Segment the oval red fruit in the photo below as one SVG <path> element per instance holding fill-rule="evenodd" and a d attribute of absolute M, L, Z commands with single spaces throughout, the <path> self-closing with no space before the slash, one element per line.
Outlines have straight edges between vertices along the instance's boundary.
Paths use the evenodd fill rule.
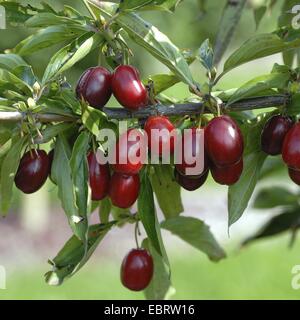
<path fill-rule="evenodd" d="M 118 173 L 114 173 L 111 178 L 109 190 L 109 195 L 113 205 L 117 206 L 117 207 L 126 209 L 130 207 L 134 204 L 138 197 L 140 188 L 140 180 L 138 175 L 126 175 Z"/>
<path fill-rule="evenodd" d="M 243 160 L 242 158 L 239 162 L 231 166 L 225 167 L 218 167 L 213 164 L 211 164 L 211 173 L 214 180 L 218 183 L 224 185 L 232 185 L 238 182 L 243 171 Z"/>
<path fill-rule="evenodd" d="M 89 181 L 91 189 L 91 196 L 92 200 L 97 201 L 99 201 L 103 199 L 108 195 L 110 179 L 110 174 L 109 165 L 107 164 L 101 164 L 97 161 L 97 157 L 95 152 L 90 152 L 87 157 L 88 161 L 89 173 Z"/>
<path fill-rule="evenodd" d="M 78 99 L 83 99 L 88 102 L 90 106 L 99 109 L 103 108 L 110 98 L 112 93 L 111 86 L 112 75 L 108 70 L 102 67 L 94 67 L 86 70 L 81 76 L 78 82 L 76 89 L 76 94 Z"/>
<path fill-rule="evenodd" d="M 285 137 L 287 133 L 291 128 L 293 124 L 292 120 L 288 117 L 280 115 L 276 115 L 271 117 L 268 121 L 264 127 L 261 137 L 261 144 L 262 150 L 266 153 L 270 155 L 277 155 L 281 154 L 283 142 Z"/>
<path fill-rule="evenodd" d="M 300 169 L 300 122 L 298 122 L 292 127 L 286 135 L 284 141 L 282 151 L 282 155 L 283 161 L 289 166 L 287 167 L 293 168 Z"/>
<path fill-rule="evenodd" d="M 288 168 L 288 172 L 291 179 L 295 184 L 300 185 L 300 170 L 295 169 L 291 168 Z"/>
<path fill-rule="evenodd" d="M 144 134 L 141 130 L 135 129 L 130 129 L 121 135 L 116 145 L 115 150 L 115 159 L 116 163 L 113 166 L 114 171 L 117 172 L 129 175 L 136 174 L 141 170 L 147 158 L 147 141 Z"/>
<path fill-rule="evenodd" d="M 16 187 L 22 191 L 27 194 L 33 193 L 39 190 L 43 185 L 46 181 L 49 174 L 50 168 L 49 158 L 47 154 L 44 150 L 32 150 L 25 153 L 21 159 L 19 165 L 15 178 Z"/>
<path fill-rule="evenodd" d="M 224 115 L 223 116 L 217 117 L 210 121 L 205 130 L 205 142 L 206 150 L 210 159 L 219 167 L 224 166 L 228 166 L 232 165 L 236 163 L 241 159 L 243 152 L 244 145 L 243 144 L 243 138 L 240 130 L 238 126 L 235 121 L 228 116 Z"/>
<path fill-rule="evenodd" d="M 176 169 L 183 175 L 190 175 L 187 173 L 187 169 L 193 169 L 194 173 L 193 174 L 196 178 L 204 173 L 208 170 L 208 161 L 205 150 L 204 142 L 203 135 L 203 131 L 197 128 L 191 128 L 188 134 L 182 132 L 182 140 L 181 163 L 176 164 Z M 198 138 L 197 137 L 197 132 L 199 133 Z M 195 168 L 199 165 L 199 169 Z"/>
<path fill-rule="evenodd" d="M 145 289 L 150 283 L 153 276 L 154 266 L 152 257 L 147 250 L 143 249 L 133 249 L 127 254 L 122 263 L 121 268 L 121 281 L 124 286 L 129 289 L 135 291 L 140 291 Z"/>
<path fill-rule="evenodd" d="M 141 81 L 137 69 L 132 66 L 128 65 L 121 65 L 115 69 L 112 80 L 112 90 L 114 95 L 121 105 L 128 109 L 133 111 L 143 107 L 147 106 L 148 102 L 148 94 L 147 90 Z"/>
<path fill-rule="evenodd" d="M 183 175 L 175 169 L 174 175 L 175 177 L 175 179 L 180 186 L 189 191 L 193 191 L 201 187 L 206 181 L 208 177 L 209 171 L 207 170 L 202 176 L 198 177 L 195 178 L 194 176 L 190 177 L 185 175 Z"/>
<path fill-rule="evenodd" d="M 150 116 L 147 120 L 144 126 L 144 130 L 145 130 L 148 136 L 148 146 L 151 151 L 160 156 L 162 155 L 163 150 L 169 154 L 174 154 L 174 144 L 175 138 L 174 140 L 175 127 L 168 117 L 164 116 Z M 151 148 L 151 144 L 153 147 L 155 148 Z M 170 134 L 173 133 L 173 135 Z"/>

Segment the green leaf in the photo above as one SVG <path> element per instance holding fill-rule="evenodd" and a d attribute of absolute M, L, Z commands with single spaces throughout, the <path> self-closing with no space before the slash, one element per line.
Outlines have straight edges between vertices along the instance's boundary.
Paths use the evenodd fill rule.
<path fill-rule="evenodd" d="M 30 36 L 22 41 L 14 48 L 13 52 L 22 56 L 29 55 L 42 49 L 47 48 L 54 45 L 62 42 L 66 40 L 70 41 L 86 32 L 83 27 L 75 26 L 60 25 L 58 26 L 50 26 L 44 29 L 39 30 L 38 32 Z"/>
<path fill-rule="evenodd" d="M 242 175 L 237 183 L 229 187 L 228 194 L 228 205 L 229 219 L 228 224 L 230 226 L 240 218 L 247 207 L 255 187 L 260 175 L 260 171 L 266 158 L 266 154 L 262 152 L 255 153 L 251 153 L 244 157 L 244 167 Z"/>
<path fill-rule="evenodd" d="M 75 235 L 82 241 L 86 244 L 86 234 L 88 226 L 88 222 L 85 216 L 80 213 L 77 204 L 75 188 L 72 177 L 72 169 L 70 165 L 71 151 L 66 139 L 62 133 L 57 138 L 55 148 L 54 158 L 52 166 L 51 174 L 54 181 L 58 187 L 58 195 L 61 201 L 64 210 L 68 219 L 70 225 Z"/>
<path fill-rule="evenodd" d="M 28 65 L 21 57 L 15 54 L 0 54 L 0 68 L 5 69 L 6 69 L 9 71 L 11 71 L 20 66 L 23 66 Z"/>
<path fill-rule="evenodd" d="M 33 16 L 25 22 L 26 27 L 31 28 L 43 28 L 48 27 L 54 25 L 62 25 L 69 26 L 80 25 L 79 21 L 75 20 L 76 19 L 71 19 L 67 17 L 57 15 L 53 13 L 40 13 Z"/>
<path fill-rule="evenodd" d="M 223 74 L 229 71 L 234 68 L 239 66 L 247 62 L 260 58 L 275 54 L 276 53 L 291 49 L 296 48 L 300 46 L 300 39 L 290 41 L 286 38 L 282 38 L 278 35 L 274 33 L 267 34 L 260 34 L 253 37 L 248 40 L 229 57 L 225 63 L 224 68 Z"/>
<path fill-rule="evenodd" d="M 210 260 L 214 261 L 218 261 L 226 257 L 226 255 L 224 251 L 219 245 L 215 239 L 208 226 L 202 221 L 198 219 L 191 217 L 179 216 L 181 217 L 171 218 L 162 222 L 161 227 L 169 231 L 173 234 L 177 236 L 197 249 L 203 252 L 208 256 Z"/>
<path fill-rule="evenodd" d="M 290 116 L 291 114 L 291 116 L 300 114 L 300 93 L 295 93 L 297 94 L 292 95 L 290 104 L 287 107 L 287 111 Z"/>
<path fill-rule="evenodd" d="M 146 299 L 151 300 L 158 300 L 169 299 L 174 293 L 175 295 L 175 290 L 172 285 L 170 278 L 170 271 L 168 266 L 165 262 L 161 255 L 160 256 L 153 247 L 148 239 L 144 239 L 143 244 L 142 242 L 142 247 L 148 250 L 153 258 L 154 266 L 154 272 L 153 277 L 150 283 L 144 292 Z"/>
<path fill-rule="evenodd" d="M 87 262 L 99 244 L 113 225 L 113 223 L 105 225 L 102 224 L 98 225 L 94 225 L 90 227 L 88 237 L 88 246 L 87 251 L 84 245 L 76 236 L 72 236 L 57 255 L 54 259 L 49 261 L 53 266 L 53 270 L 46 273 L 45 278 L 46 282 L 50 285 L 61 285 L 63 281 L 72 276 Z"/>
<path fill-rule="evenodd" d="M 99 136 L 100 130 L 102 128 L 104 128 L 108 121 L 107 118 L 106 114 L 100 110 L 90 107 L 84 104 L 82 104 L 82 121 L 85 127 L 93 134 L 97 137 Z"/>
<path fill-rule="evenodd" d="M 1 186 L 0 192 L 1 196 L 1 208 L 4 215 L 8 212 L 11 202 L 13 191 L 14 180 L 19 164 L 21 156 L 22 151 L 27 137 L 19 138 L 21 137 L 17 137 L 13 139 L 9 152 L 6 155 L 3 162 L 1 169 L 1 182 L 0 186 Z"/>
<path fill-rule="evenodd" d="M 29 95 L 27 96 L 32 96 L 32 90 L 28 84 L 16 76 L 12 73 L 4 69 L 0 69 L 0 89 L 1 91 L 1 87 L 5 87 L 9 86 L 13 88 L 19 92 L 19 93 Z"/>
<path fill-rule="evenodd" d="M 274 208 L 280 206 L 294 206 L 298 204 L 298 195 L 295 194 L 286 188 L 278 186 L 272 186 L 274 187 L 265 188 L 261 190 L 260 191 L 256 197 L 253 204 L 253 207 L 257 209 L 265 209 Z"/>
<path fill-rule="evenodd" d="M 124 12 L 116 16 L 115 20 L 117 24 L 125 30 L 132 39 L 136 43 L 144 48 L 157 59 L 169 68 L 177 77 L 190 86 L 194 86 L 195 84 L 190 70 L 188 64 L 179 50 L 169 39 L 165 34 L 161 33 L 158 29 L 135 14 L 130 12 Z M 118 5 L 108 2 L 100 2 L 88 0 L 89 2 L 95 5 L 101 12 L 109 17 L 112 17 L 116 11 Z"/>
<path fill-rule="evenodd" d="M 37 82 L 37 79 L 35 75 L 34 74 L 32 67 L 27 65 L 23 65 L 17 67 L 12 70 L 12 73 L 31 87 Z"/>
<path fill-rule="evenodd" d="M 285 72 L 283 73 L 273 73 L 257 77 L 249 81 L 236 90 L 234 94 L 229 98 L 227 105 L 231 105 L 235 102 L 248 97 L 253 97 L 265 90 L 276 88 L 278 89 L 282 89 L 286 87 L 288 82 L 290 78 L 290 72 Z"/>
<path fill-rule="evenodd" d="M 249 244 L 255 240 L 264 238 L 280 234 L 281 233 L 289 230 L 292 231 L 300 227 L 300 216 L 299 212 L 300 208 L 298 206 L 296 209 L 285 212 L 282 213 L 272 218 L 263 226 L 259 232 L 245 240 L 243 243 L 243 245 Z"/>
<path fill-rule="evenodd" d="M 267 10 L 267 7 L 265 6 L 261 6 L 259 7 L 254 9 L 254 16 L 256 27 L 257 30 Z"/>
<path fill-rule="evenodd" d="M 60 134 L 74 126 L 74 124 L 72 123 L 58 123 L 60 124 L 52 125 L 48 125 L 45 130 L 42 131 L 42 137 L 39 137 L 35 139 L 35 143 L 38 144 L 42 144 L 50 142 L 51 140 Z"/>
<path fill-rule="evenodd" d="M 215 54 L 214 55 L 214 64 L 216 65 L 219 63 L 227 48 L 230 44 L 236 28 L 239 26 L 239 23 L 246 0 L 241 0 L 237 2 L 228 1 L 224 9 L 220 23 L 219 22 L 218 33 L 216 39 L 216 43 L 214 49 Z"/>
<path fill-rule="evenodd" d="M 196 56 L 204 67 L 209 71 L 211 71 L 213 68 L 213 58 L 214 54 L 212 48 L 210 44 L 209 39 L 206 39 L 202 44 L 199 50 L 199 52 L 197 56 Z"/>
<path fill-rule="evenodd" d="M 283 171 L 286 170 L 286 167 L 283 162 L 282 159 L 281 154 L 280 156 L 274 157 L 275 156 L 269 157 L 267 158 L 262 168 L 260 175 L 260 180 L 268 177 L 273 175 L 277 175 L 278 173 Z"/>
<path fill-rule="evenodd" d="M 42 83 L 45 84 L 53 79 L 70 68 L 78 62 L 95 49 L 100 47 L 103 42 L 103 38 L 100 33 L 94 34 L 91 32 L 89 32 L 77 39 L 72 42 L 57 52 L 51 59 L 45 71 L 43 78 Z"/>
<path fill-rule="evenodd" d="M 109 217 L 112 207 L 111 201 L 110 201 L 109 197 L 106 197 L 106 198 L 100 201 L 99 214 L 101 224 L 102 223 L 108 223 L 109 221 Z"/>
<path fill-rule="evenodd" d="M 247 207 L 256 185 L 259 179 L 261 170 L 267 156 L 264 152 L 261 151 L 260 139 L 262 130 L 265 124 L 272 114 L 273 113 L 266 113 L 259 116 L 249 124 L 244 125 L 242 128 L 245 142 L 244 159 L 244 167 L 242 175 L 237 183 L 229 187 L 228 192 L 228 211 L 229 219 L 228 224 L 230 226 L 240 218 Z"/>
<path fill-rule="evenodd" d="M 70 160 L 71 174 L 74 187 L 75 190 L 76 204 L 80 216 L 87 220 L 89 212 L 89 179 L 87 157 L 87 153 L 89 148 L 90 134 L 87 132 L 81 132 L 75 142 Z"/>
<path fill-rule="evenodd" d="M 166 219 L 173 217 L 177 217 L 177 216 L 184 211 L 181 199 L 181 189 L 174 179 L 172 166 L 168 165 L 154 165 L 154 172 L 151 176 L 151 183 L 157 199 L 159 205 Z"/>
<path fill-rule="evenodd" d="M 119 9 L 122 10 L 135 10 L 144 6 L 148 4 L 154 3 L 157 2 L 163 2 L 163 1 L 145 0 L 124 0 L 120 2 Z"/>
<path fill-rule="evenodd" d="M 143 81 L 146 85 L 148 83 L 148 79 L 149 79 L 154 82 L 153 83 L 155 92 L 156 95 L 178 83 L 179 81 L 178 77 L 174 76 L 176 75 L 168 74 L 155 74 L 157 75 L 152 75 L 148 78 Z"/>
<path fill-rule="evenodd" d="M 164 252 L 164 248 L 162 248 L 162 241 L 160 227 L 156 214 L 152 187 L 149 179 L 147 175 L 146 169 L 142 174 L 141 181 L 141 188 L 138 199 L 138 215 L 143 225 L 147 235 L 152 245 L 157 252 L 163 257 Z"/>

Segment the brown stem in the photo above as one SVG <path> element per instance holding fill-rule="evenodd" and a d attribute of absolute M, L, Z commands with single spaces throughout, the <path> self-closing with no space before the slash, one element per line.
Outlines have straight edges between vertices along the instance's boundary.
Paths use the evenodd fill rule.
<path fill-rule="evenodd" d="M 188 103 L 168 105 L 158 105 L 152 106 L 133 112 L 121 107 L 114 108 L 108 107 L 103 108 L 103 112 L 111 119 L 123 120 L 132 118 L 137 119 L 146 118 L 150 116 L 159 114 L 169 116 L 180 116 L 201 114 L 203 112 L 203 105 L 200 101 L 199 103 Z M 290 96 L 286 95 L 277 95 L 275 96 L 269 96 L 245 99 L 234 103 L 228 106 L 224 104 L 220 106 L 222 112 L 243 111 L 258 109 L 262 109 L 270 107 L 278 107 L 286 105 L 290 101 Z M 37 121 L 44 122 L 77 122 L 80 118 L 76 116 L 64 116 L 53 114 L 35 114 L 34 116 Z M 21 121 L 26 119 L 26 114 L 18 111 L 14 111 L 12 112 L 0 112 L 0 121 Z M 208 110 L 204 110 L 204 111 L 211 112 Z"/>

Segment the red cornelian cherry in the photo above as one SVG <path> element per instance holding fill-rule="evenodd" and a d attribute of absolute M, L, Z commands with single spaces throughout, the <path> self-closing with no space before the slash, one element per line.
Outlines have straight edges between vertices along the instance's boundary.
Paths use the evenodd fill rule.
<path fill-rule="evenodd" d="M 49 158 L 47 154 L 44 150 L 32 150 L 25 153 L 21 159 L 19 165 L 15 178 L 15 183 L 17 188 L 24 192 L 24 193 L 29 194 L 33 193 L 37 191 L 43 186 L 46 181 L 49 174 L 50 168 Z"/>
<path fill-rule="evenodd" d="M 107 164 L 100 164 L 97 160 L 96 153 L 92 152 L 90 152 L 87 157 L 88 161 L 89 173 L 89 180 L 91 191 L 91 196 L 92 200 L 97 201 L 99 201 L 103 199 L 108 195 L 110 179 L 110 174 L 109 165 Z"/>
<path fill-rule="evenodd" d="M 137 174 L 142 168 L 147 158 L 147 141 L 144 134 L 142 130 L 136 129 L 130 129 L 121 135 L 116 145 L 115 152 L 116 163 L 113 166 L 114 171 L 117 172 L 129 175 Z"/>
<path fill-rule="evenodd" d="M 163 150 L 169 154 L 174 154 L 174 135 L 170 135 L 175 133 L 175 127 L 168 117 L 164 116 L 150 116 L 147 120 L 144 126 L 144 130 L 145 130 L 148 136 L 148 145 L 149 149 L 154 153 L 155 149 L 151 148 L 151 145 L 156 146 L 156 153 L 161 157 Z"/>
<path fill-rule="evenodd" d="M 130 208 L 134 204 L 138 197 L 140 188 L 140 180 L 138 175 L 126 175 L 119 173 L 114 173 L 111 178 L 109 190 L 109 195 L 113 205 L 120 208 L 125 208 L 123 209 Z"/>
<path fill-rule="evenodd" d="M 300 185 L 300 170 L 295 169 L 291 168 L 288 168 L 288 172 L 291 179 L 295 184 Z"/>
<path fill-rule="evenodd" d="M 266 153 L 270 155 L 277 155 L 281 154 L 283 142 L 286 135 L 293 125 L 293 121 L 289 117 L 280 115 L 275 115 L 268 120 L 263 130 L 261 137 L 261 144 L 262 150 Z"/>
<path fill-rule="evenodd" d="M 76 94 L 78 99 L 84 99 L 91 106 L 98 109 L 102 109 L 111 97 L 112 93 L 111 84 L 112 76 L 110 72 L 106 69 L 102 67 L 93 67 L 86 70 L 81 76 L 78 82 L 76 89 Z"/>
<path fill-rule="evenodd" d="M 112 90 L 114 95 L 121 105 L 130 110 L 134 111 L 141 108 L 147 106 L 148 102 L 148 94 L 147 90 L 140 79 L 137 69 L 132 66 L 128 65 L 120 65 L 115 69 L 112 80 Z"/>
<path fill-rule="evenodd" d="M 243 160 L 242 158 L 239 162 L 233 165 L 225 167 L 217 167 L 216 165 L 212 164 L 210 166 L 211 173 L 214 180 L 218 183 L 224 185 L 232 185 L 238 182 L 243 171 Z"/>
<path fill-rule="evenodd" d="M 238 162 L 242 157 L 244 147 L 242 134 L 237 124 L 233 119 L 226 115 L 222 115 L 211 120 L 205 129 L 205 144 L 207 153 L 210 159 L 219 167 L 224 166 L 224 167 L 232 165 Z"/>
<path fill-rule="evenodd" d="M 188 130 L 190 130 L 190 134 L 186 135 L 182 132 L 182 150 L 181 155 L 182 159 L 181 163 L 175 165 L 176 169 L 183 175 L 187 175 L 187 169 L 192 169 L 197 170 L 195 168 L 197 164 L 197 158 L 198 160 L 198 166 L 199 162 L 203 162 L 198 171 L 193 174 L 196 178 L 201 175 L 205 173 L 208 169 L 208 160 L 206 155 L 205 148 L 203 141 L 200 136 L 203 132 L 199 135 L 197 140 L 197 133 L 199 129 L 197 128 L 192 128 Z"/>
<path fill-rule="evenodd" d="M 300 122 L 298 122 L 289 130 L 285 137 L 282 150 L 282 156 L 283 160 L 287 165 L 287 166 L 291 168 L 300 169 Z"/>
<path fill-rule="evenodd" d="M 152 257 L 148 251 L 144 249 L 132 249 L 126 256 L 123 261 L 121 267 L 121 281 L 124 286 L 129 289 L 135 291 L 139 291 L 143 290 L 148 286 L 152 279 L 154 270 L 154 266 Z"/>
<path fill-rule="evenodd" d="M 209 171 L 208 169 L 203 175 L 197 177 L 193 176 L 189 176 L 183 175 L 175 169 L 174 173 L 175 179 L 180 186 L 189 191 L 193 191 L 201 187 L 206 181 L 208 177 Z"/>

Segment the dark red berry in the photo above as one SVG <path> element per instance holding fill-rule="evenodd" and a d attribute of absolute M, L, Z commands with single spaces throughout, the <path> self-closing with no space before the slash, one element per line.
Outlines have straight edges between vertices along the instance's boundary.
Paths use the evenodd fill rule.
<path fill-rule="evenodd" d="M 113 165 L 114 172 L 117 172 L 129 175 L 136 174 L 141 170 L 147 158 L 147 141 L 142 131 L 137 129 L 131 129 L 121 135 L 116 145 L 115 152 L 116 164 Z"/>
<path fill-rule="evenodd" d="M 236 163 L 241 159 L 243 152 L 243 138 L 240 130 L 238 126 L 235 121 L 228 116 L 224 115 L 223 116 L 217 117 L 210 121 L 205 130 L 205 141 L 206 151 L 210 159 L 219 167 L 224 166 L 228 166 L 232 165 Z"/>
<path fill-rule="evenodd" d="M 83 73 L 78 82 L 76 89 L 76 94 L 79 99 L 83 99 L 89 103 L 89 105 L 95 108 L 100 109 L 107 103 L 110 98 L 112 93 L 111 86 L 112 75 L 108 70 L 102 67 L 94 67 L 88 69 Z"/>
<path fill-rule="evenodd" d="M 266 153 L 270 155 L 277 155 L 281 154 L 283 142 L 285 137 L 287 133 L 291 128 L 293 124 L 292 120 L 288 117 L 279 115 L 275 115 L 269 119 L 264 128 L 261 137 L 261 144 L 262 150 Z"/>
<path fill-rule="evenodd" d="M 144 130 L 145 130 L 148 136 L 148 146 L 151 151 L 161 156 L 163 151 L 169 154 L 174 153 L 174 141 L 175 127 L 169 119 L 168 117 L 162 116 L 150 116 L 147 120 L 144 126 Z M 153 145 L 154 149 L 150 147 Z"/>
<path fill-rule="evenodd" d="M 147 106 L 148 102 L 148 93 L 145 87 L 141 81 L 137 69 L 132 66 L 128 65 L 121 65 L 115 69 L 112 80 L 112 90 L 114 95 L 121 105 L 133 111 L 143 107 Z"/>
<path fill-rule="evenodd" d="M 295 169 L 291 168 L 288 168 L 288 172 L 291 179 L 295 184 L 300 185 L 300 170 Z"/>
<path fill-rule="evenodd" d="M 232 185 L 238 182 L 243 171 L 243 160 L 242 158 L 239 162 L 233 165 L 226 167 L 218 167 L 212 163 L 210 168 L 213 179 L 218 183 L 224 185 Z"/>
<path fill-rule="evenodd" d="M 15 178 L 16 187 L 22 191 L 27 194 L 33 193 L 39 190 L 43 185 L 46 181 L 49 174 L 50 168 L 49 158 L 47 154 L 44 150 L 32 150 L 25 153 L 21 159 Z"/>
<path fill-rule="evenodd" d="M 199 188 L 206 182 L 209 173 L 208 169 L 202 176 L 199 176 L 195 178 L 195 176 L 189 176 L 183 175 L 175 169 L 174 173 L 175 179 L 180 186 L 189 191 L 193 191 Z"/>
<path fill-rule="evenodd" d="M 298 122 L 289 130 L 285 137 L 282 150 L 282 156 L 283 160 L 287 165 L 288 167 L 293 168 L 300 169 L 300 122 Z"/>
<path fill-rule="evenodd" d="M 121 270 L 121 281 L 124 286 L 129 289 L 135 291 L 140 291 L 145 289 L 150 283 L 153 276 L 154 266 L 152 257 L 147 250 L 143 249 L 133 249 L 127 254 L 122 263 Z"/>
<path fill-rule="evenodd" d="M 89 171 L 89 181 L 91 189 L 91 196 L 92 200 L 97 201 L 101 200 L 107 196 L 108 195 L 110 179 L 110 174 L 109 165 L 107 164 L 100 164 L 97 160 L 96 154 L 94 152 L 90 152 L 87 157 L 88 161 Z"/>
<path fill-rule="evenodd" d="M 130 207 L 134 204 L 138 197 L 140 188 L 140 180 L 138 175 L 126 175 L 118 173 L 114 173 L 111 178 L 109 190 L 109 195 L 113 205 L 117 207 L 126 209 Z"/>
<path fill-rule="evenodd" d="M 208 160 L 206 156 L 205 148 L 203 140 L 200 137 L 203 132 L 201 133 L 200 129 L 196 128 L 191 128 L 188 134 L 182 133 L 182 149 L 181 156 L 182 160 L 180 164 L 176 164 L 176 169 L 183 175 L 189 175 L 186 169 L 194 169 L 195 173 L 192 174 L 196 177 L 200 176 L 208 170 Z M 195 159 L 198 159 L 198 163 L 199 169 L 196 168 L 197 162 Z M 199 133 L 198 138 L 197 137 L 197 132 Z"/>

